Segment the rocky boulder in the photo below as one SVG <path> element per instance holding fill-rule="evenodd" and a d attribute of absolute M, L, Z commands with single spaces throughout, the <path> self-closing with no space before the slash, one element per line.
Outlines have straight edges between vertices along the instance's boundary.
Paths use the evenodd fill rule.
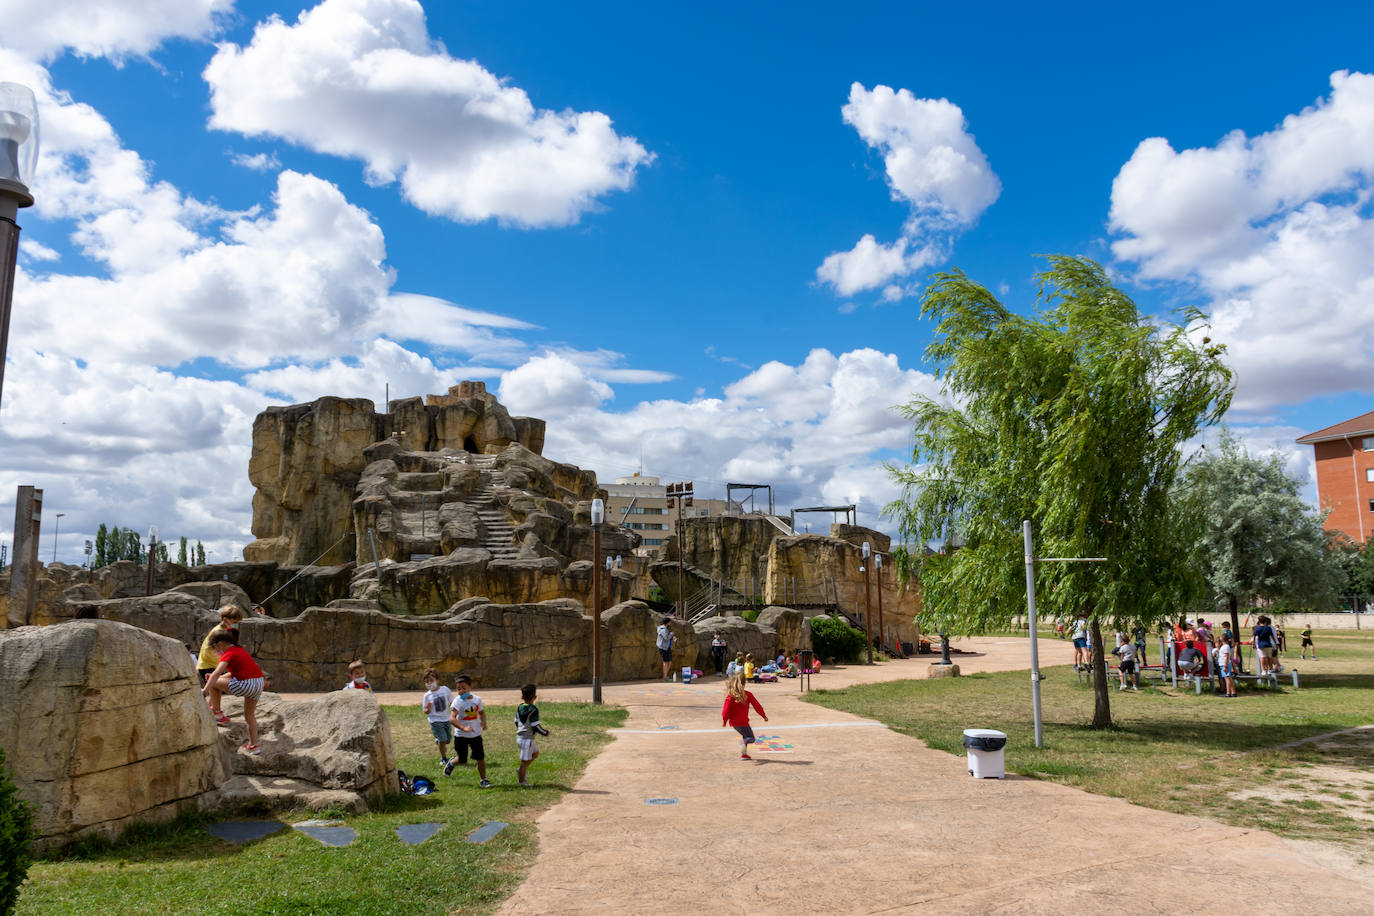
<path fill-rule="evenodd" d="M 248 593 L 233 583 L 222 581 L 184 583 L 169 590 L 166 594 L 183 594 L 193 597 L 207 607 L 217 610 L 227 605 L 235 606 L 246 616 L 251 615 L 254 604 Z"/>
<path fill-rule="evenodd" d="M 809 623 L 801 612 L 790 608 L 774 606 L 765 607 L 759 614 L 755 622 L 760 626 L 773 629 L 777 634 L 778 650 L 789 655 L 799 650 L 812 648 Z"/>
<path fill-rule="evenodd" d="M 219 623 L 218 613 L 200 598 L 188 593 L 174 591 L 148 597 L 118 599 L 96 603 L 99 619 L 116 621 L 141 628 L 171 639 L 183 646 L 183 654 L 188 650 L 198 654 L 202 642 L 211 629 Z"/>
<path fill-rule="evenodd" d="M 719 632 L 724 635 L 727 648 L 726 663 L 738 653 L 752 653 L 759 662 L 776 657 L 780 649 L 777 632 L 771 628 L 748 622 L 740 617 L 710 617 L 696 625 L 694 637 L 700 662 L 696 666 L 703 671 L 708 670 L 706 666 L 712 663 L 710 648 L 715 634 Z"/>
<path fill-rule="evenodd" d="M 133 822 L 169 820 L 182 811 L 204 809 L 219 804 L 218 785 L 228 778 L 228 764 L 216 728 L 198 688 L 191 660 L 181 642 L 111 620 L 83 620 L 47 627 L 26 627 L 0 632 L 0 742 L 21 794 L 34 808 L 39 851 L 94 834 L 112 838 Z"/>
<path fill-rule="evenodd" d="M 257 539 L 244 548 L 244 559 L 289 565 L 310 563 L 351 529 L 353 492 L 365 465 L 363 449 L 389 434 L 370 400 L 324 397 L 308 404 L 268 408 L 254 420 L 248 479 L 254 486 L 252 531 Z M 344 538 L 334 562 L 352 560 L 353 539 Z"/>
<path fill-rule="evenodd" d="M 604 631 L 602 640 L 606 673 L 602 680 L 628 680 L 662 675 L 662 660 L 656 645 L 658 625 L 667 618 L 674 637 L 672 664 L 675 670 L 688 665 L 701 668 L 703 658 L 709 660 L 709 652 L 703 656 L 699 647 L 699 641 L 690 624 L 655 613 L 644 602 L 630 600 L 619 604 L 602 613 Z"/>
<path fill-rule="evenodd" d="M 372 693 L 339 690 L 311 700 L 288 701 L 273 693 L 263 693 L 257 708 L 261 754 L 252 757 L 237 750 L 247 739 L 247 725 L 241 719 L 242 701 L 233 697 L 224 698 L 224 710 L 235 722 L 221 732 L 221 746 L 230 760 L 235 776 L 222 787 L 226 805 L 266 803 L 274 807 L 304 807 L 318 810 L 336 805 L 354 813 L 373 807 L 388 795 L 400 792 L 388 718 Z"/>

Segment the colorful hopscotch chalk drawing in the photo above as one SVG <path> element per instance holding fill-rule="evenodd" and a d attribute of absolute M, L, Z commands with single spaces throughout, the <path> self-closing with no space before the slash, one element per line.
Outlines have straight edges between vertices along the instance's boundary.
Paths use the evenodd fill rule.
<path fill-rule="evenodd" d="M 751 747 L 751 752 L 774 753 L 791 753 L 795 750 L 793 744 L 784 742 L 780 735 L 761 735 L 756 737 L 756 742 Z"/>

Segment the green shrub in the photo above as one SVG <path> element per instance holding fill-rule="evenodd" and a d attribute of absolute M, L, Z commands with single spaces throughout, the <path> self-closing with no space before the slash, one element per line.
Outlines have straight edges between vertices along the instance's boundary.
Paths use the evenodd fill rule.
<path fill-rule="evenodd" d="M 741 612 L 741 617 L 749 622 L 756 622 L 760 614 L 760 609 L 747 609 Z"/>
<path fill-rule="evenodd" d="M 833 659 L 843 662 L 856 662 L 862 659 L 865 648 L 864 633 L 837 617 L 817 616 L 810 619 L 814 651 L 822 659 Z"/>
<path fill-rule="evenodd" d="M 33 819 L 29 807 L 20 796 L 4 765 L 4 751 L 0 748 L 0 914 L 8 914 L 12 912 L 18 899 L 19 889 L 32 862 L 30 844 L 33 834 Z"/>

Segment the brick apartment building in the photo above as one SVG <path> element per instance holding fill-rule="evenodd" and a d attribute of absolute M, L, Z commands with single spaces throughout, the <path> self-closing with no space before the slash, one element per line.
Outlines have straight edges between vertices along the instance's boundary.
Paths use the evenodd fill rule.
<path fill-rule="evenodd" d="M 1325 530 L 1342 532 L 1359 544 L 1364 544 L 1374 531 L 1374 411 L 1365 414 L 1296 439 L 1299 444 L 1310 444 L 1314 446 L 1319 504 L 1330 512 L 1325 521 Z"/>

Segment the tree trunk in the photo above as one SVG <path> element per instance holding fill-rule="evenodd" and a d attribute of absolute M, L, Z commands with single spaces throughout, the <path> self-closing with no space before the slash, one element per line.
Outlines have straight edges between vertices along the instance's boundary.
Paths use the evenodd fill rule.
<path fill-rule="evenodd" d="M 1097 729 L 1112 728 L 1109 694 L 1109 686 L 1105 664 L 1104 644 L 1098 620 L 1095 616 L 1090 618 L 1090 629 L 1093 648 L 1091 662 L 1093 673 L 1094 695 L 1095 704 L 1092 728 Z"/>
<path fill-rule="evenodd" d="M 1243 671 L 1243 660 L 1241 656 L 1240 649 L 1241 640 L 1238 619 L 1238 597 L 1233 594 L 1228 596 L 1231 628 L 1236 643 L 1234 647 L 1235 651 L 1235 658 L 1237 670 Z"/>

